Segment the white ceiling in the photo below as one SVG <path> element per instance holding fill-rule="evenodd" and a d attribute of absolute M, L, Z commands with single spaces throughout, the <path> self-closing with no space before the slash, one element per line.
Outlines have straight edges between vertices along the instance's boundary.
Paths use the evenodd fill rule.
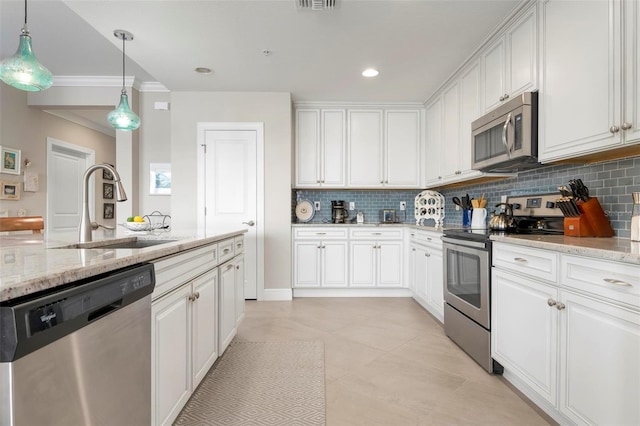
<path fill-rule="evenodd" d="M 28 19 L 36 55 L 56 76 L 116 76 L 121 74 L 121 42 L 112 35 L 114 29 L 124 29 L 133 33 L 136 39 L 126 44 L 127 74 L 143 82 L 157 81 L 172 91 L 289 91 L 295 101 L 424 102 L 451 73 L 458 67 L 521 0 L 339 0 L 335 9 L 319 11 L 297 8 L 294 0 L 198 0 L 194 1 L 182 0 L 30 0 Z M 0 53 L 2 58 L 14 53 L 23 19 L 23 0 L 0 0 Z M 359 73 L 370 65 L 380 70 L 380 76 L 366 80 Z M 193 72 L 199 66 L 213 68 L 213 74 L 201 75 Z M 266 56 L 261 52 L 266 49 L 272 52 Z"/>

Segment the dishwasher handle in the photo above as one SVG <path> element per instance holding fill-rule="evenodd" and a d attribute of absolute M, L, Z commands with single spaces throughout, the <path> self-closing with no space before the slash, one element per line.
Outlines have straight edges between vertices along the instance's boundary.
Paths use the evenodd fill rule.
<path fill-rule="evenodd" d="M 97 319 L 107 315 L 122 307 L 123 299 L 119 299 L 119 300 L 106 306 L 97 309 L 90 313 L 87 318 L 87 322 L 91 322 Z"/>

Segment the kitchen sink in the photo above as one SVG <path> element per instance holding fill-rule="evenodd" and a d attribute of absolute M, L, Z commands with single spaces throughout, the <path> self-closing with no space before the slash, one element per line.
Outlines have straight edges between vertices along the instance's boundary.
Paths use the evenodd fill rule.
<path fill-rule="evenodd" d="M 135 240 L 115 241 L 111 240 L 105 241 L 100 241 L 81 243 L 58 247 L 54 247 L 60 249 L 139 249 L 168 243 L 178 241 L 176 240 L 163 239 L 161 240 L 133 239 Z"/>

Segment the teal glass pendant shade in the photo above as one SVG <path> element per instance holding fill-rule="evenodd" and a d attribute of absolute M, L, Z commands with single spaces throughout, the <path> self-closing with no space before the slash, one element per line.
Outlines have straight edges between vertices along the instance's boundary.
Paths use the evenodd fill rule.
<path fill-rule="evenodd" d="M 52 86 L 53 82 L 53 77 L 51 73 L 48 69 L 38 62 L 33 52 L 30 35 L 26 26 L 22 28 L 18 49 L 14 55 L 3 60 L 0 64 L 0 79 L 9 85 L 21 90 L 28 91 L 40 91 L 45 90 Z"/>
<path fill-rule="evenodd" d="M 108 114 L 108 120 L 112 127 L 118 130 L 131 131 L 137 129 L 140 125 L 140 118 L 130 109 L 126 90 L 122 89 L 119 106 Z"/>

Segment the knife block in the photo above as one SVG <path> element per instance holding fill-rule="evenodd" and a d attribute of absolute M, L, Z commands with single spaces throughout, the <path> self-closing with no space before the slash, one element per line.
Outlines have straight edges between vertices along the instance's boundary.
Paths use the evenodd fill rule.
<path fill-rule="evenodd" d="M 591 198 L 587 201 L 577 205 L 582 214 L 578 217 L 566 217 L 564 220 L 564 232 L 566 236 L 589 237 L 613 237 L 615 233 L 610 224 L 609 220 L 606 216 L 597 198 Z"/>

